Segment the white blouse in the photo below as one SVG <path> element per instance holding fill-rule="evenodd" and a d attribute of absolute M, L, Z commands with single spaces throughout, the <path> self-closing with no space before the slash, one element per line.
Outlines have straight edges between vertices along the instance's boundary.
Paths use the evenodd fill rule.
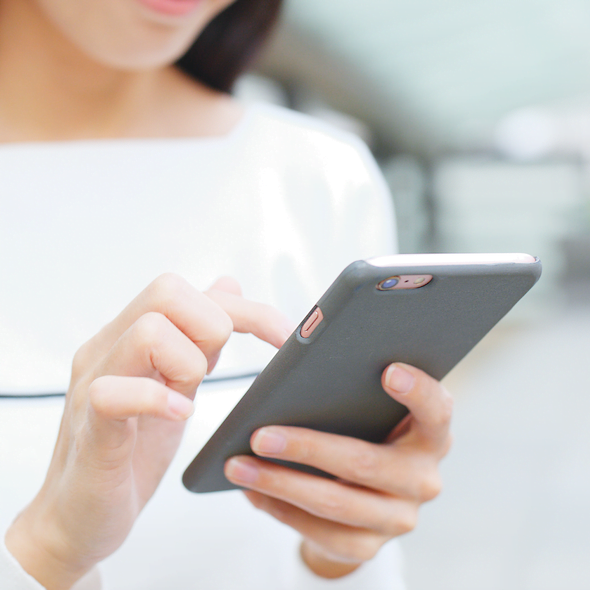
<path fill-rule="evenodd" d="M 158 274 L 174 271 L 202 290 L 220 275 L 232 275 L 242 283 L 245 296 L 274 305 L 299 321 L 345 265 L 356 259 L 392 253 L 395 247 L 394 216 L 385 184 L 366 147 L 356 139 L 299 114 L 274 107 L 250 106 L 239 125 L 227 137 L 199 139 L 94 141 L 0 146 L 0 531 L 4 529 L 40 488 L 49 462 L 63 407 L 63 397 L 43 398 L 31 396 L 66 391 L 71 359 L 76 349 L 113 317 Z M 123 546 L 99 566 L 103 590 L 201 589 L 402 588 L 398 543 L 389 543 L 375 560 L 343 579 L 331 582 L 314 576 L 299 559 L 297 533 L 252 508 L 239 491 L 194 496 L 180 485 L 181 473 L 247 387 L 250 379 L 272 356 L 273 349 L 248 335 L 233 335 L 224 351 L 212 382 L 199 387 L 196 410 L 174 462 Z M 25 573 L 4 547 L 0 547 L 0 586 L 7 590 L 36 590 L 42 587 Z M 76 587 L 93 588 L 100 584 L 95 572 Z"/>

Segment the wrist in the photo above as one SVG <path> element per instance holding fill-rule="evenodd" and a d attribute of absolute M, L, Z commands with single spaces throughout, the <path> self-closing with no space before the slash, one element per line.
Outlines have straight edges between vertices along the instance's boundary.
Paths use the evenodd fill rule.
<path fill-rule="evenodd" d="M 26 511 L 21 513 L 6 532 L 5 543 L 7 550 L 19 563 L 25 572 L 31 576 L 48 590 L 69 590 L 92 566 L 80 566 L 67 559 L 67 550 L 61 546 L 57 535 L 51 533 L 51 527 L 39 522 Z"/>
<path fill-rule="evenodd" d="M 332 558 L 315 545 L 304 539 L 301 544 L 300 549 L 301 557 L 309 569 L 318 576 L 329 579 L 336 579 L 348 575 L 360 567 L 361 563 L 342 561 Z"/>

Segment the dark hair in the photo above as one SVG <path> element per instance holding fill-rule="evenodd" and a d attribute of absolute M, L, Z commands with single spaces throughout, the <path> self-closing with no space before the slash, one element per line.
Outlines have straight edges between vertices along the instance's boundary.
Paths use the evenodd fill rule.
<path fill-rule="evenodd" d="M 237 77 L 247 68 L 270 33 L 278 18 L 283 0 L 236 0 L 209 23 L 183 57 L 178 60 L 177 64 L 184 72 L 214 89 L 229 93 Z"/>

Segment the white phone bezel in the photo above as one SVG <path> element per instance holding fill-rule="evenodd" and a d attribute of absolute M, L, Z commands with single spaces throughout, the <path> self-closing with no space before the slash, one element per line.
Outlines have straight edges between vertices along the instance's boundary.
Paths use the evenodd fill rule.
<path fill-rule="evenodd" d="M 425 266 L 462 265 L 489 265 L 513 263 L 518 264 L 528 264 L 535 263 L 537 259 L 529 254 L 517 253 L 477 254 L 448 253 L 442 254 L 437 253 L 433 254 L 402 254 L 377 257 L 365 260 L 367 263 L 377 267 L 391 267 L 400 266 L 404 267 Z"/>

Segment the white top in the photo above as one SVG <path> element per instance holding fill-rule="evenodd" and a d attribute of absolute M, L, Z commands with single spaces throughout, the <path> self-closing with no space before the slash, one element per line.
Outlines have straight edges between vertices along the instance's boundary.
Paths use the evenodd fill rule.
<path fill-rule="evenodd" d="M 393 253 L 395 241 L 393 213 L 385 185 L 366 147 L 349 135 L 335 131 L 307 117 L 273 107 L 250 107 L 237 129 L 223 138 L 167 140 L 98 141 L 0 146 L 0 394 L 17 394 L 16 399 L 0 399 L 0 529 L 5 530 L 18 511 L 37 493 L 47 469 L 63 406 L 63 398 L 31 399 L 30 394 L 66 391 L 73 352 L 116 314 L 155 277 L 164 272 L 178 272 L 201 290 L 223 273 L 239 279 L 247 297 L 275 305 L 299 321 L 343 268 L 352 260 Z M 297 533 L 252 508 L 239 491 L 195 496 L 181 487 L 180 475 L 202 444 L 244 392 L 248 380 L 232 380 L 203 385 L 198 392 L 196 412 L 173 464 L 124 545 L 100 566 L 103 589 L 220 588 L 229 589 L 400 588 L 398 544 L 389 543 L 375 560 L 341 581 L 326 581 L 313 576 L 299 560 Z M 249 336 L 233 335 L 222 356 L 216 377 L 250 374 L 265 364 L 274 351 Z M 4 548 L 0 548 L 0 584 L 4 590 L 37 590 L 40 586 L 23 572 Z M 96 579 L 80 583 L 86 589 L 98 583 Z"/>

